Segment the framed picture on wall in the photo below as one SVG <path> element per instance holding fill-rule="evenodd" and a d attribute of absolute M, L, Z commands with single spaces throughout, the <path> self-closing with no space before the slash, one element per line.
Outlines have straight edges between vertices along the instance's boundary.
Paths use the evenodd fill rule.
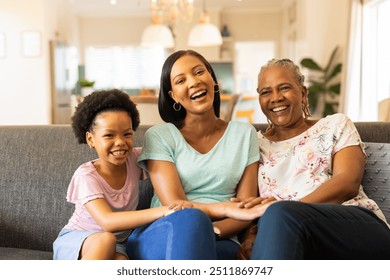
<path fill-rule="evenodd" d="M 41 55 L 41 33 L 38 31 L 25 31 L 23 32 L 22 33 L 22 52 L 23 56 L 28 57 L 37 57 Z"/>
<path fill-rule="evenodd" d="M 3 58 L 5 58 L 6 54 L 6 49 L 5 34 L 4 32 L 0 32 L 0 59 Z"/>

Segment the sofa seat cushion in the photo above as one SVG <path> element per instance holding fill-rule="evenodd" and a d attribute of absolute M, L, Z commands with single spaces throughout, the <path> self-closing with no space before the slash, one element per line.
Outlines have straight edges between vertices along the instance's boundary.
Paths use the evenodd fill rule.
<path fill-rule="evenodd" d="M 0 259 L 3 260 L 52 260 L 53 258 L 53 252 L 35 250 L 23 249 L 18 248 L 0 247 Z"/>

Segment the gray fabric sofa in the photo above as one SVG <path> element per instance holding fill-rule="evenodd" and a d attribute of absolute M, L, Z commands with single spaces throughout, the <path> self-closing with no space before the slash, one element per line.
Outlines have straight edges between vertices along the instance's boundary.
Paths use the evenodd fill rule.
<path fill-rule="evenodd" d="M 9 260 L 52 259 L 52 244 L 61 228 L 66 224 L 73 211 L 73 205 L 66 202 L 65 198 L 68 184 L 74 172 L 80 164 L 96 157 L 94 151 L 89 150 L 87 146 L 78 144 L 69 125 L 45 125 L 43 126 L 0 126 L 0 259 Z M 378 203 L 389 221 L 390 219 L 390 123 L 369 122 L 356 124 L 362 138 L 367 144 L 367 152 L 369 157 L 363 183 L 366 193 Z M 141 182 L 140 189 L 140 201 L 139 208 L 148 207 L 153 190 L 149 180 Z M 144 133 L 149 126 L 140 126 L 135 135 L 135 146 L 142 146 Z M 264 129 L 265 125 L 255 125 L 256 129 Z"/>

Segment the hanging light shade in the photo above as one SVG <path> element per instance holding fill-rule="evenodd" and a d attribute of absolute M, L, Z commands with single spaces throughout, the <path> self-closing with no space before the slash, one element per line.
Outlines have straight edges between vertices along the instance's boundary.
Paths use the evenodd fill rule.
<path fill-rule="evenodd" d="M 222 44 L 222 37 L 220 32 L 218 28 L 214 25 L 210 23 L 210 17 L 206 11 L 204 1 L 203 4 L 203 11 L 198 23 L 194 26 L 190 32 L 188 39 L 188 45 L 192 47 L 199 47 L 218 46 Z"/>
<path fill-rule="evenodd" d="M 147 26 L 143 32 L 141 40 L 141 46 L 146 47 L 153 47 L 158 46 L 166 48 L 170 48 L 174 47 L 174 40 L 173 35 L 170 29 L 166 26 L 162 24 L 158 23 L 152 23 L 151 25 Z"/>
<path fill-rule="evenodd" d="M 189 35 L 188 41 L 188 45 L 192 47 L 200 47 L 213 46 L 217 46 L 222 44 L 222 37 L 219 30 L 215 25 L 208 23 L 198 23 L 198 24 L 194 26 Z"/>

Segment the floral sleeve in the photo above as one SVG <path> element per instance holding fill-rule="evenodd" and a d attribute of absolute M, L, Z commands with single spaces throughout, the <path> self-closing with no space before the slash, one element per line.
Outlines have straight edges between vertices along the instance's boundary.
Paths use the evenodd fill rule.
<path fill-rule="evenodd" d="M 335 127 L 336 127 L 334 135 L 335 145 L 333 151 L 333 155 L 337 152 L 346 147 L 359 145 L 365 155 L 365 146 L 361 139 L 361 138 L 355 126 L 351 120 L 346 116 L 342 114 L 338 114 L 341 116 L 336 120 Z"/>

